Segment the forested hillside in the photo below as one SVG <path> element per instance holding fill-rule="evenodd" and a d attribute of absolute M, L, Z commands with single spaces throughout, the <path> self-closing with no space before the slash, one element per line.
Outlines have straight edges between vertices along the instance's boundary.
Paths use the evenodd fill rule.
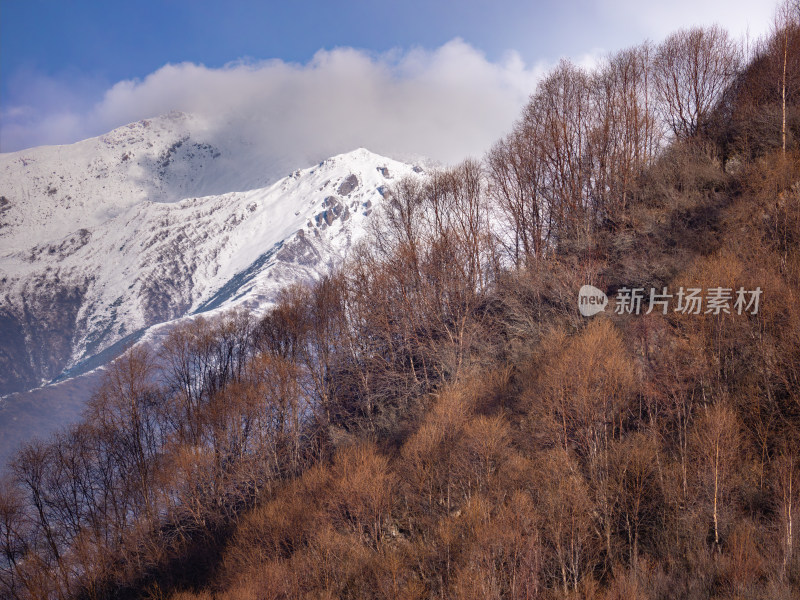
<path fill-rule="evenodd" d="M 232 313 L 218 320 L 197 319 L 173 332 L 157 353 L 134 348 L 109 367 L 82 423 L 49 440 L 32 442 L 17 455 L 0 494 L 0 596 L 14 598 L 276 599 L 281 598 L 736 598 L 791 599 L 800 595 L 800 552 L 796 521 L 800 495 L 800 17 L 788 11 L 771 36 L 748 53 L 721 28 L 680 30 L 658 46 L 647 44 L 617 53 L 591 72 L 564 61 L 543 79 L 511 132 L 481 159 L 394 185 L 375 229 L 343 268 L 316 285 L 290 287 L 268 315 Z M 609 295 L 607 310 L 588 318 L 578 313 L 578 290 L 589 283 Z M 644 290 L 639 310 L 623 301 L 633 289 Z M 699 290 L 703 304 L 686 311 L 689 290 Z"/>

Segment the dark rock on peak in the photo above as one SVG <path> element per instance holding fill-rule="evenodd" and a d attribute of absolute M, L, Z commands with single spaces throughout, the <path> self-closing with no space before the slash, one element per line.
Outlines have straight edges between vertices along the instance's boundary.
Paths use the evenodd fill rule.
<path fill-rule="evenodd" d="M 351 173 L 347 178 L 345 178 L 339 186 L 338 190 L 338 194 L 344 196 L 349 195 L 359 184 L 357 176 Z"/>

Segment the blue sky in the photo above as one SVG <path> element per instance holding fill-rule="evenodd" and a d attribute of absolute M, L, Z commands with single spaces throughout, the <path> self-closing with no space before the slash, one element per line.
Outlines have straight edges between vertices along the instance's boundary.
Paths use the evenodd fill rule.
<path fill-rule="evenodd" d="M 75 72 L 111 81 L 144 76 L 169 62 L 193 61 L 213 67 L 241 58 L 279 58 L 289 61 L 307 62 L 318 49 L 345 46 L 379 51 L 416 46 L 435 48 L 458 36 L 487 53 L 489 58 L 498 59 L 506 50 L 516 50 L 530 59 L 554 58 L 608 42 L 608 23 L 602 24 L 602 9 L 598 3 L 581 0 L 571 3 L 548 3 L 477 0 L 450 1 L 422 0 L 281 1 L 276 2 L 181 0 L 140 0 L 133 2 L 2 0 L 1 20 L 3 91 L 8 93 L 10 76 L 18 69 L 31 69 L 50 75 Z M 577 17 L 582 28 L 579 43 L 569 34 L 570 20 Z M 587 29 L 586 23 L 599 25 Z"/>
<path fill-rule="evenodd" d="M 649 39 L 657 41 L 678 27 L 718 22 L 739 36 L 749 30 L 751 38 L 765 32 L 773 9 L 770 2 L 747 0 L 678 0 L 647 3 L 631 0 L 583 0 L 545 2 L 494 0 L 411 0 L 291 1 L 275 2 L 182 0 L 88 1 L 0 0 L 0 150 L 9 151 L 44 143 L 68 143 L 168 109 L 215 112 L 213 101 L 197 106 L 197 96 L 218 97 L 221 110 L 231 110 L 228 102 L 209 86 L 229 86 L 232 94 L 246 94 L 271 102 L 299 91 L 327 94 L 323 74 L 334 65 L 337 76 L 376 77 L 376 85 L 402 85 L 401 93 L 422 113 L 428 105 L 445 112 L 458 93 L 464 118 L 490 111 L 506 111 L 501 118 L 492 118 L 468 150 L 477 152 L 490 137 L 501 135 L 543 72 L 562 56 L 588 64 L 604 54 Z M 359 106 L 354 114 L 371 112 L 371 106 Z M 478 72 L 470 91 L 469 71 Z M 435 149 L 445 161 L 455 157 Z M 464 106 L 464 96 L 474 99 L 472 106 Z M 298 77 L 285 78 L 287 68 Z M 441 83 L 455 81 L 453 89 Z M 165 65 L 180 65 L 176 72 Z M 424 100 L 412 95 L 418 89 Z M 387 100 L 376 94 L 375 102 Z"/>

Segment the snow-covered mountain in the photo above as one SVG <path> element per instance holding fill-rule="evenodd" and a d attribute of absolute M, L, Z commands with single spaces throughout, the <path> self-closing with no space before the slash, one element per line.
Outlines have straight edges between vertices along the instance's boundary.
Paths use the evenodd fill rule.
<path fill-rule="evenodd" d="M 207 141 L 205 126 L 193 115 L 174 114 L 121 127 L 104 136 L 65 146 L 40 148 L 0 155 L 0 395 L 29 389 L 100 366 L 154 325 L 189 315 L 239 306 L 266 307 L 286 283 L 316 278 L 342 260 L 353 243 L 364 233 L 366 223 L 395 178 L 422 172 L 422 168 L 382 157 L 363 149 L 336 156 L 275 181 L 274 165 L 262 165 L 243 148 L 219 147 Z"/>

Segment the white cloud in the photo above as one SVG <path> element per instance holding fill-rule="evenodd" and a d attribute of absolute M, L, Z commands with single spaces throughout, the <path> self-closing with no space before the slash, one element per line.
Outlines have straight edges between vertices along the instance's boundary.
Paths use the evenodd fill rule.
<path fill-rule="evenodd" d="M 767 32 L 775 9 L 776 2 L 769 0 L 668 0 L 602 0 L 602 6 L 619 20 L 656 42 L 660 41 L 675 30 L 689 26 L 707 26 L 716 24 L 728 30 L 732 35 L 743 38 L 750 36 L 751 41 Z"/>
<path fill-rule="evenodd" d="M 276 60 L 251 63 L 240 62 L 216 69 L 190 63 L 166 65 L 142 80 L 121 81 L 106 90 L 94 106 L 76 100 L 60 105 L 55 99 L 76 95 L 55 90 L 66 83 L 40 82 L 31 89 L 48 88 L 48 101 L 36 96 L 8 107 L 2 113 L 2 143 L 4 152 L 42 143 L 64 143 L 99 134 L 127 123 L 177 110 L 201 115 L 217 136 L 257 145 L 261 155 L 295 160 L 298 165 L 361 146 L 393 156 L 422 155 L 450 163 L 471 155 L 478 156 L 510 128 L 546 66 L 525 64 L 516 52 L 495 63 L 458 38 L 433 51 L 419 49 L 375 55 L 348 47 L 319 52 L 303 66 Z"/>

